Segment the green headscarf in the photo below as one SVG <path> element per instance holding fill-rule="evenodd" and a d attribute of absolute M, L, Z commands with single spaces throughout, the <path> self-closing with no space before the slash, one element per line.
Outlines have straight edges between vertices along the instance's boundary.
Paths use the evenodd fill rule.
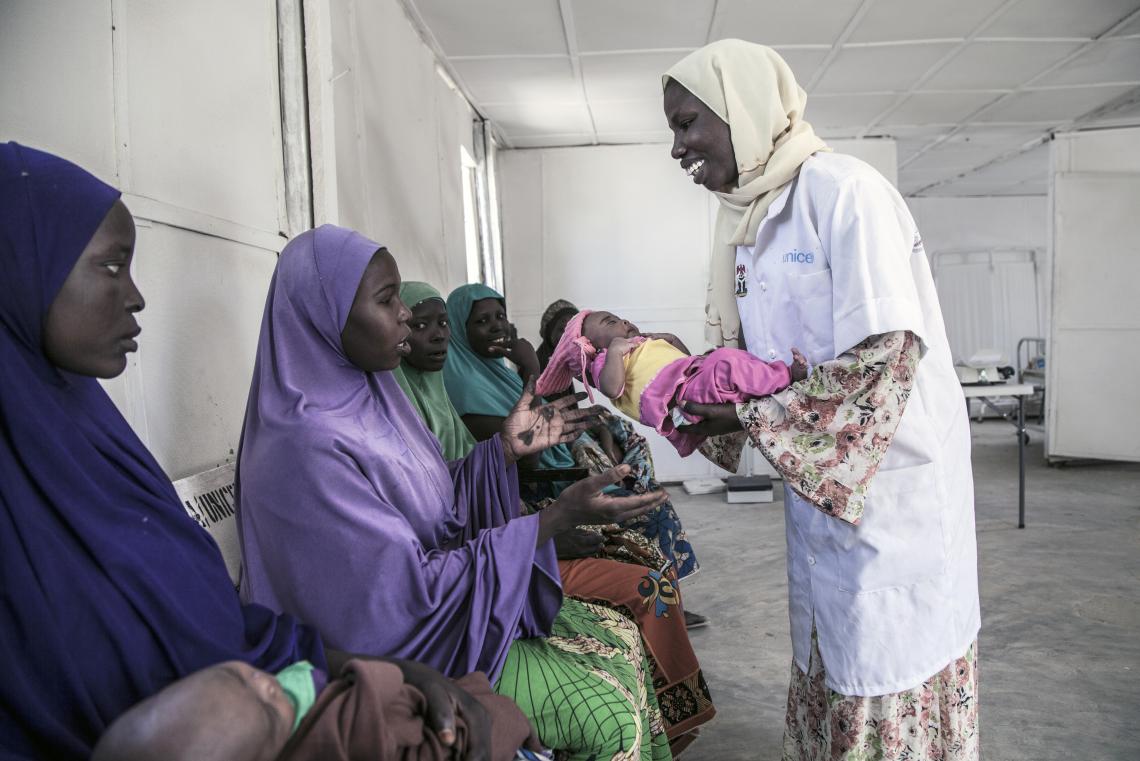
<path fill-rule="evenodd" d="M 426 372 L 413 367 L 405 358 L 394 372 L 395 378 L 429 429 L 439 440 L 445 460 L 457 460 L 466 456 L 476 444 L 474 439 L 449 399 L 442 372 Z M 400 287 L 400 298 L 410 308 L 430 299 L 437 299 L 443 302 L 443 296 L 426 282 L 406 281 Z"/>
<path fill-rule="evenodd" d="M 447 308 L 451 329 L 450 349 L 443 373 L 447 391 L 451 401 L 459 415 L 471 414 L 504 417 L 508 416 L 523 393 L 523 379 L 500 358 L 486 358 L 475 353 L 468 342 L 466 323 L 475 302 L 490 298 L 496 299 L 505 305 L 505 299 L 500 293 L 482 284 L 468 284 L 455 289 L 447 298 Z M 575 465 L 568 446 L 560 445 L 544 451 L 540 459 L 543 468 L 569 468 Z"/>

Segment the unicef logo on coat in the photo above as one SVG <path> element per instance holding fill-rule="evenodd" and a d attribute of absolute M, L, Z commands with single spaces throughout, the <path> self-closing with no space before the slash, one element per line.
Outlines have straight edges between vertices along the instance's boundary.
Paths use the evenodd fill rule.
<path fill-rule="evenodd" d="M 782 263 L 805 264 L 810 264 L 814 263 L 814 253 L 809 251 L 801 251 L 796 249 L 783 254 Z"/>

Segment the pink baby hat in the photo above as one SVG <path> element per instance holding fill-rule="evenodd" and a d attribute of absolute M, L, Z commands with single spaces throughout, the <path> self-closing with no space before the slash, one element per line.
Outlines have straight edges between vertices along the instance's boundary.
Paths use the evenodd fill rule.
<path fill-rule="evenodd" d="M 565 390 L 574 378 L 580 379 L 586 387 L 589 398 L 593 401 L 592 391 L 585 379 L 585 369 L 590 361 L 596 356 L 597 350 L 593 345 L 582 333 L 582 327 L 585 319 L 592 310 L 581 310 L 568 321 L 564 332 L 551 356 L 549 363 L 538 379 L 536 385 L 536 392 L 540 397 Z"/>

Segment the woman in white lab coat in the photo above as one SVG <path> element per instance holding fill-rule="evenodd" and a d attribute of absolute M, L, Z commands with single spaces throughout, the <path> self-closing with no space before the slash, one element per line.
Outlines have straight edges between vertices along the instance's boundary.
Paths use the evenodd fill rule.
<path fill-rule="evenodd" d="M 904 202 L 886 178 L 858 159 L 831 153 L 803 118 L 806 96 L 784 61 L 768 47 L 726 39 L 691 53 L 663 76 L 665 114 L 674 133 L 672 155 L 692 180 L 718 195 L 721 205 L 710 263 L 706 334 L 713 345 L 741 345 L 762 359 L 790 361 L 790 347 L 799 347 L 814 366 L 809 378 L 776 395 L 737 405 L 692 405 L 699 432 L 713 435 L 744 431 L 784 476 L 793 659 L 784 742 L 784 759 L 978 759 L 977 634 L 980 624 L 968 421 L 921 237 Z M 705 453 L 731 468 L 745 439 L 739 436 L 714 438 Z"/>

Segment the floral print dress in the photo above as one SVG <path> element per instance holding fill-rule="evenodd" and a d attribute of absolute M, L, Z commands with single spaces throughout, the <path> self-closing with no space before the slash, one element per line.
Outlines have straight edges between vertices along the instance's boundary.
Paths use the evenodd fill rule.
<path fill-rule="evenodd" d="M 900 331 L 870 337 L 839 357 L 815 367 L 809 377 L 774 395 L 736 405 L 745 433 L 708 439 L 701 450 L 711 461 L 735 471 L 745 442 L 751 440 L 799 495 L 832 518 L 858 525 L 862 517 L 866 492 L 895 433 L 911 391 L 921 353 L 921 342 L 912 332 Z M 977 643 L 923 683 L 903 692 L 871 697 L 841 695 L 826 686 L 826 670 L 814 632 L 808 673 L 792 663 L 783 752 L 784 761 L 975 761 L 979 758 Z"/>
<path fill-rule="evenodd" d="M 699 572 L 699 563 L 673 505 L 668 501 L 656 509 L 622 524 L 619 530 L 608 532 L 614 540 L 619 533 L 628 547 L 622 551 L 627 556 L 609 554 L 617 559 L 629 562 L 639 562 L 662 572 L 671 569 L 677 582 Z M 645 493 L 659 488 L 648 443 L 627 421 L 606 411 L 602 416 L 602 421 L 624 453 L 622 462 L 613 462 L 596 438 L 588 432 L 582 434 L 573 444 L 572 452 L 578 466 L 588 469 L 592 475 L 622 464 L 630 465 L 631 472 L 623 486 L 610 488 L 607 492 L 619 496 Z"/>

